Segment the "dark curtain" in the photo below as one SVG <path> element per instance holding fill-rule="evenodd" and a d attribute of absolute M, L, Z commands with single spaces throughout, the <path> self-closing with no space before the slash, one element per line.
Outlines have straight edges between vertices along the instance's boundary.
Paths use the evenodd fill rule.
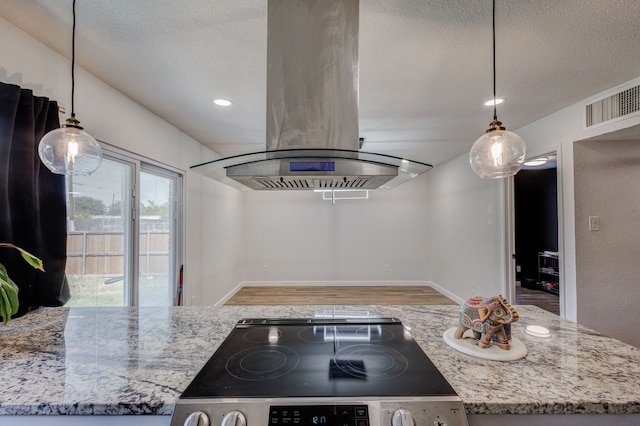
<path fill-rule="evenodd" d="M 9 242 L 22 248 L 43 260 L 45 272 L 35 270 L 24 261 L 16 250 L 0 247 L 0 262 L 5 266 L 10 277 L 19 286 L 19 311 L 15 316 L 21 316 L 31 308 L 42 306 L 62 306 L 70 297 L 69 288 L 65 277 L 66 255 L 66 215 L 65 176 L 51 173 L 39 159 L 38 146 L 41 137 L 50 130 L 60 127 L 57 103 L 46 98 L 33 96 L 32 91 L 8 84 L 0 83 L 0 242 Z"/>

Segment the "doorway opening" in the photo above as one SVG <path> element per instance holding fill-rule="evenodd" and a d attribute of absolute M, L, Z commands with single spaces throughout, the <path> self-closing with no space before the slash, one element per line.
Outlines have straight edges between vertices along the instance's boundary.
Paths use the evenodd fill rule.
<path fill-rule="evenodd" d="M 556 152 L 539 156 L 527 162 L 523 168 L 514 178 L 515 255 L 516 265 L 516 283 L 515 296 L 516 304 L 525 304 L 534 305 L 556 314 L 560 314 L 560 274 L 558 252 L 558 205 Z"/>

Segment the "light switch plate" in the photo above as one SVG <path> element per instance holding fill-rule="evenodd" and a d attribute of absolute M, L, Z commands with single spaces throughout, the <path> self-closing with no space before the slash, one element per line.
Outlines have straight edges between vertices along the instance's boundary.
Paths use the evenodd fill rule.
<path fill-rule="evenodd" d="M 599 216 L 589 216 L 589 231 L 595 231 L 599 230 Z"/>

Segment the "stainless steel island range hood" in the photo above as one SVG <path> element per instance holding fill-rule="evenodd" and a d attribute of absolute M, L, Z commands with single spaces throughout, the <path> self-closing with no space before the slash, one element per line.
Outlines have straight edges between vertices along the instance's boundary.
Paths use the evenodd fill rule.
<path fill-rule="evenodd" d="M 192 170 L 242 189 L 269 190 L 364 189 L 392 188 L 432 168 L 429 164 L 391 156 L 360 151 L 358 120 L 358 47 L 359 0 L 268 0 L 267 130 L 266 151 L 229 157 L 192 166 Z"/>

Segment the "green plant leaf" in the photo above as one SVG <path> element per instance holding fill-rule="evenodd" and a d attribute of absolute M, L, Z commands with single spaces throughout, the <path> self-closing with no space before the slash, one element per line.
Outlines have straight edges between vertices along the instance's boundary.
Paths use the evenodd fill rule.
<path fill-rule="evenodd" d="M 6 269 L 3 264 L 0 263 L 0 283 L 6 283 L 10 281 L 11 281 L 6 270 Z"/>
<path fill-rule="evenodd" d="M 4 265 L 0 264 L 0 316 L 2 316 L 3 323 L 6 325 L 14 313 L 13 310 L 14 307 L 9 299 L 6 289 L 15 285 L 9 277 Z M 17 305 L 15 309 L 17 312 Z"/>
<path fill-rule="evenodd" d="M 14 245 L 10 243 L 0 243 L 0 247 L 6 247 L 13 248 L 19 251 L 24 260 L 31 266 L 34 268 L 44 272 L 44 268 L 42 260 L 23 249 Z"/>
<path fill-rule="evenodd" d="M 26 262 L 34 268 L 41 271 L 45 272 L 42 260 L 35 256 L 19 248 L 21 255 Z"/>
<path fill-rule="evenodd" d="M 18 310 L 19 304 L 18 293 L 19 289 L 17 285 L 11 280 L 5 267 L 0 262 L 0 316 L 2 316 L 3 323 L 6 325 L 10 319 Z M 22 257 L 28 264 L 34 268 L 44 272 L 44 269 L 42 260 L 26 251 L 10 243 L 0 243 L 0 247 L 6 247 L 15 249 L 19 251 Z"/>
<path fill-rule="evenodd" d="M 0 284 L 0 314 L 3 318 L 3 322 L 6 326 L 12 315 L 12 307 L 10 303 L 7 295 L 5 291 L 4 284 Z"/>

